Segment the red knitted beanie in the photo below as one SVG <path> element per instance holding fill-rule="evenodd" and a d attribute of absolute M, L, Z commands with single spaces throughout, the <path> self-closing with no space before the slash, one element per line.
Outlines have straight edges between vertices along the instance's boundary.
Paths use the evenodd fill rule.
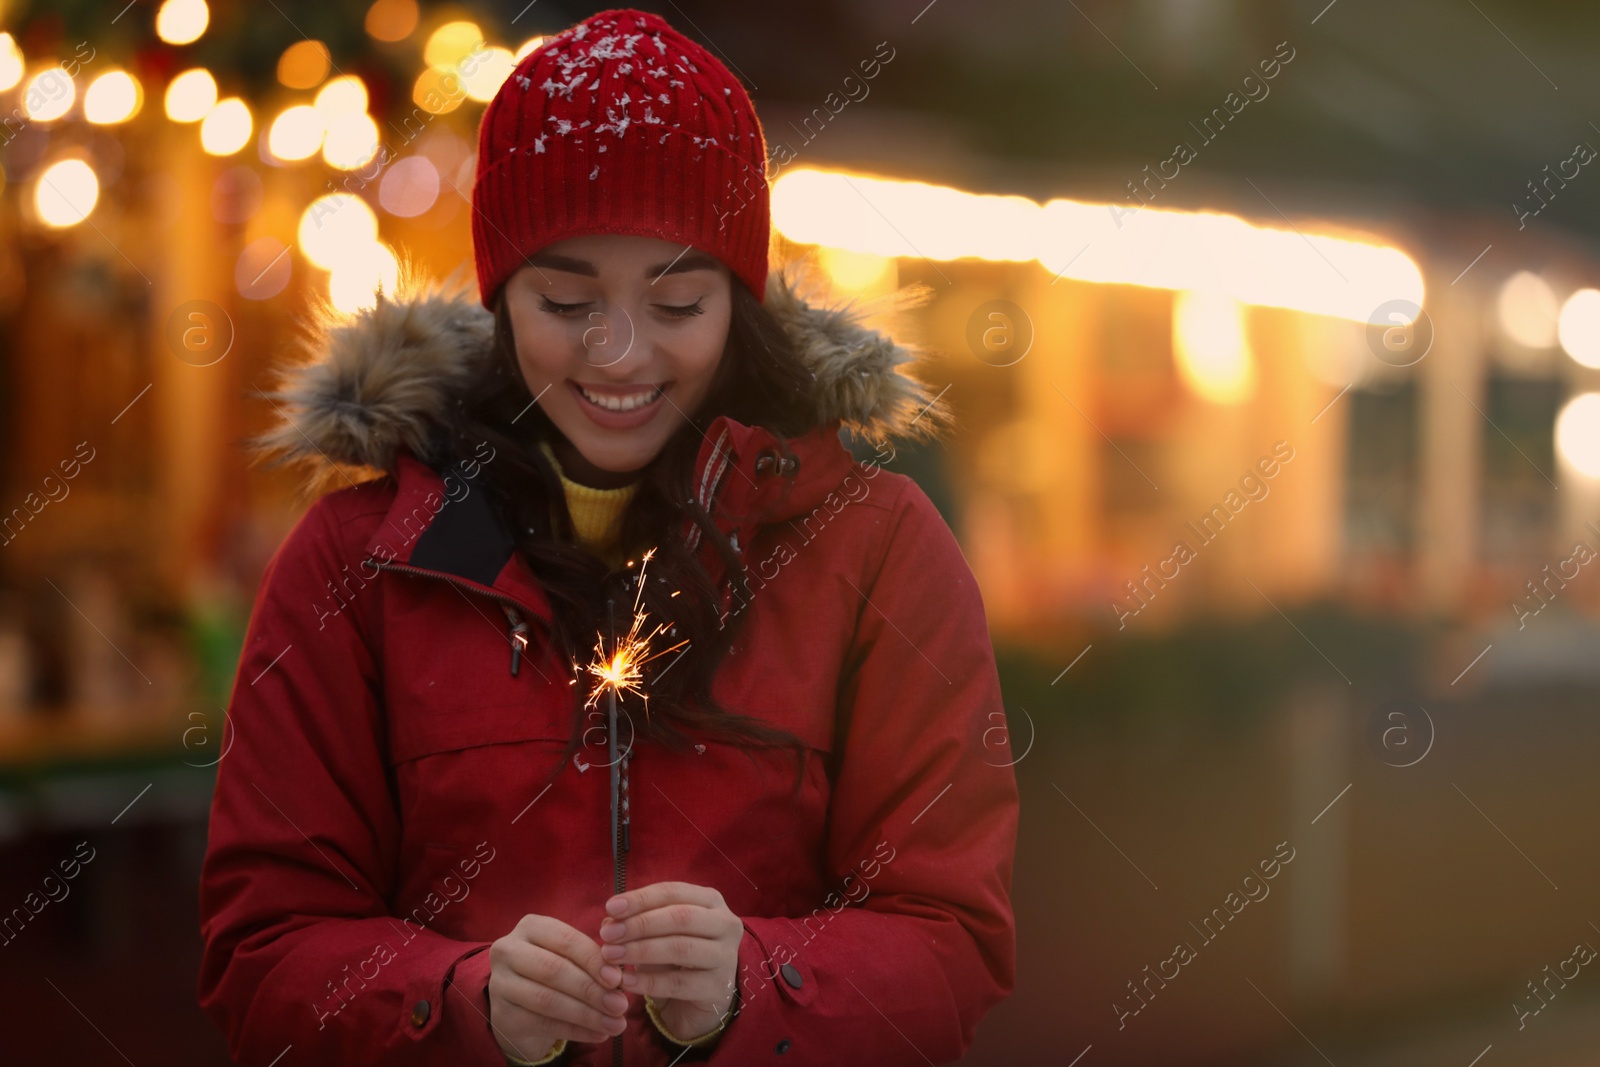
<path fill-rule="evenodd" d="M 761 302 L 765 295 L 770 219 L 764 135 L 747 92 L 721 62 L 652 13 L 612 8 L 593 15 L 543 42 L 517 65 L 482 114 L 472 200 L 472 235 L 481 302 L 488 308 L 505 279 L 541 247 L 570 236 L 605 233 L 647 236 L 690 245 L 719 257 Z"/>

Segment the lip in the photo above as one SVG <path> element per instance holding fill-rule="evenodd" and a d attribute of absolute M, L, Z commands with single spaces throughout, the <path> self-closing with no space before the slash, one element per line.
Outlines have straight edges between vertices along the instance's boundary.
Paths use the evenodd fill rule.
<path fill-rule="evenodd" d="M 657 387 L 664 391 L 653 401 L 643 406 L 627 412 L 614 412 L 594 404 L 585 397 L 577 382 L 569 379 L 567 383 L 579 407 L 594 423 L 603 428 L 613 430 L 635 429 L 648 423 L 663 407 L 666 389 L 670 388 L 670 382 L 658 383 Z M 639 385 L 621 388 L 613 386 L 602 387 L 585 383 L 584 387 L 596 392 L 616 396 L 625 396 L 639 391 Z"/>

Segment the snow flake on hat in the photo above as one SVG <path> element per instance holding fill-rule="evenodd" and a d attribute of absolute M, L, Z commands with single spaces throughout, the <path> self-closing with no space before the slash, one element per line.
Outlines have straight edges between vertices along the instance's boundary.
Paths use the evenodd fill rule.
<path fill-rule="evenodd" d="M 631 57 L 635 55 L 635 45 L 644 35 L 640 33 L 626 35 L 614 32 L 602 38 L 588 52 L 589 57 L 596 60 Z"/>
<path fill-rule="evenodd" d="M 548 150 L 547 139 L 553 133 L 576 146 L 585 144 L 582 130 L 611 134 L 620 141 L 634 128 L 659 127 L 658 144 L 665 144 L 673 126 L 689 137 L 698 123 L 689 122 L 686 130 L 666 116 L 682 106 L 686 95 L 697 113 L 701 104 L 690 77 L 704 73 L 679 40 L 667 41 L 664 32 L 647 32 L 614 17 L 589 19 L 553 39 L 544 51 L 540 72 L 548 75 L 539 87 L 549 99 L 545 131 L 523 143 L 523 153 L 542 154 Z M 716 138 L 693 136 L 694 145 L 701 150 L 720 143 Z M 591 161 L 607 150 L 611 139 L 597 137 Z M 535 84 L 524 75 L 518 77 L 525 90 Z M 591 181 L 599 177 L 600 167 L 596 162 L 590 173 Z M 583 99 L 574 96 L 580 88 L 589 90 Z M 725 99 L 733 90 L 724 88 Z M 604 119 L 585 116 L 604 114 Z"/>
<path fill-rule="evenodd" d="M 601 124 L 596 127 L 596 132 L 611 131 L 620 136 L 624 134 L 633 120 L 624 112 L 619 118 L 614 109 L 608 107 L 606 112 L 609 122 Z"/>
<path fill-rule="evenodd" d="M 564 82 L 558 82 L 553 78 L 548 78 L 539 86 L 547 95 L 556 96 L 558 95 L 570 100 L 572 93 L 581 85 L 587 74 L 581 71 Z"/>

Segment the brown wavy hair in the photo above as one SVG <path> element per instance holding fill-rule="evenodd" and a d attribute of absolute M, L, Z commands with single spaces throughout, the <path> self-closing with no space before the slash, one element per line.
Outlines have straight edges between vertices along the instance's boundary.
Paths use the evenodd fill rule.
<path fill-rule="evenodd" d="M 741 628 L 742 610 L 721 618 L 719 592 L 682 537 L 688 519 L 720 557 L 737 590 L 749 579 L 736 551 L 696 500 L 692 482 L 697 455 L 707 427 L 720 415 L 772 431 L 787 454 L 785 439 L 810 430 L 807 413 L 793 398 L 806 396 L 814 383 L 787 331 L 738 278 L 730 278 L 732 309 L 727 339 L 705 401 L 677 430 L 646 469 L 622 519 L 621 541 L 636 565 L 614 569 L 578 544 L 557 473 L 537 446 L 540 439 L 556 442 L 562 433 L 534 401 L 518 364 L 504 285 L 491 303 L 495 322 L 490 365 L 465 394 L 449 429 L 448 450 L 463 458 L 489 443 L 495 459 L 480 468 L 485 488 L 505 528 L 543 586 L 552 607 L 555 648 L 571 664 L 590 660 L 596 634 L 628 631 L 636 595 L 648 630 L 664 623 L 668 628 L 653 643 L 660 648 L 686 641 L 682 651 L 664 656 L 643 667 L 648 703 L 626 690 L 618 697 L 637 738 L 648 738 L 681 753 L 703 737 L 756 748 L 792 747 L 797 762 L 796 794 L 802 782 L 805 743 L 786 730 L 717 703 L 710 692 L 717 668 Z M 573 686 L 572 734 L 551 778 L 583 743 L 589 687 L 585 681 Z M 638 552 L 653 547 L 642 594 L 638 593 Z"/>

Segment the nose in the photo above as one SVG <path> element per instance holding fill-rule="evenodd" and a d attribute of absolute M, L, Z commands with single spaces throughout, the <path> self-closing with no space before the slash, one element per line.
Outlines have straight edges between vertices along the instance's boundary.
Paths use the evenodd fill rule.
<path fill-rule="evenodd" d="M 580 338 L 585 362 L 594 369 L 607 371 L 611 374 L 624 376 L 630 371 L 624 362 L 640 340 L 634 317 L 619 303 L 605 303 L 603 311 L 592 312 Z"/>

